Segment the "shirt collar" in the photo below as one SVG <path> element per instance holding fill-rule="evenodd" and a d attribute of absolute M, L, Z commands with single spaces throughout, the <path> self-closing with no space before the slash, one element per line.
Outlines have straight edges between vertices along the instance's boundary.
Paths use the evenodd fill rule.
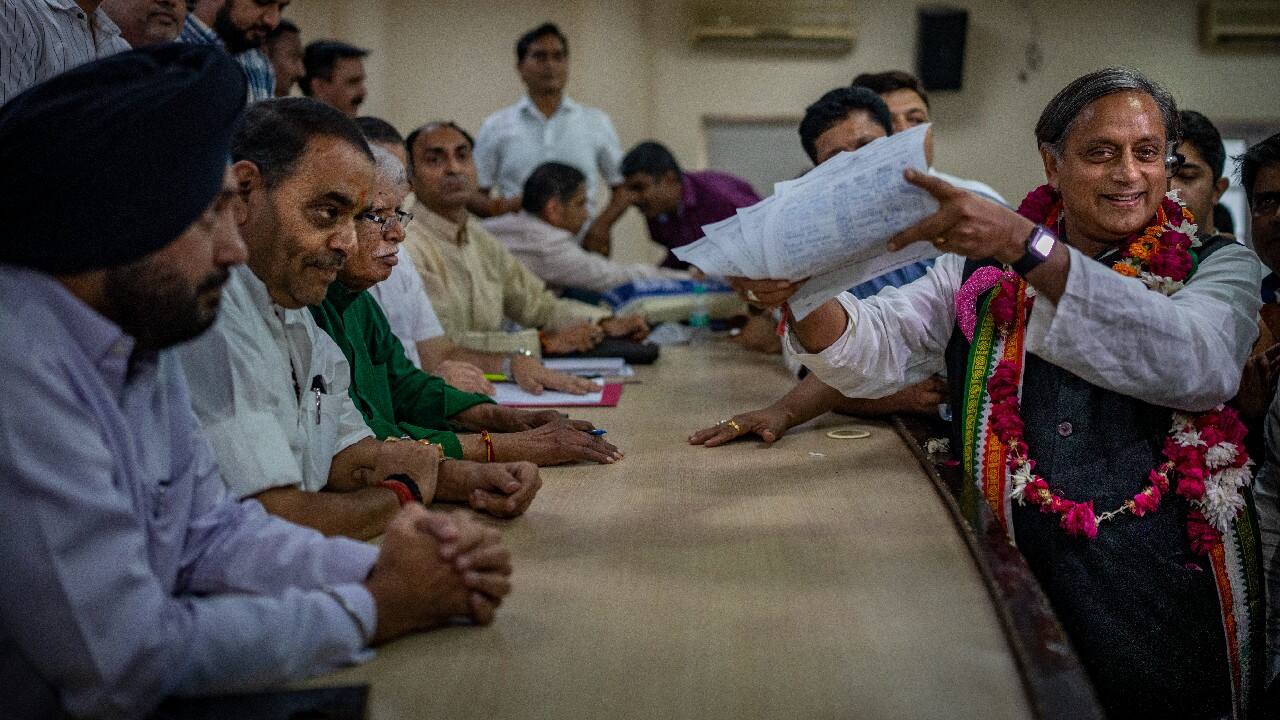
<path fill-rule="evenodd" d="M 339 314 L 343 313 L 363 291 L 358 292 L 354 292 L 348 288 L 339 280 L 335 280 L 327 289 L 325 301 L 329 303 L 336 309 Z"/>
<path fill-rule="evenodd" d="M 428 208 L 421 200 L 415 197 L 414 223 L 421 222 L 424 229 L 430 233 L 452 242 L 460 246 L 466 244 L 468 227 L 473 218 L 469 212 L 464 223 L 458 224 Z"/>
<path fill-rule="evenodd" d="M 97 31 L 104 36 L 120 36 L 120 29 L 100 6 L 92 14 Z M 59 11 L 82 13 L 83 9 L 73 0 L 45 0 L 46 4 Z M 101 45 L 101 41 L 96 44 Z"/>
<path fill-rule="evenodd" d="M 232 267 L 230 271 L 234 281 L 238 281 L 244 285 L 248 296 L 257 310 L 265 316 L 274 315 L 277 309 L 285 310 L 280 306 L 274 303 L 264 282 L 251 270 L 246 263 Z"/>
<path fill-rule="evenodd" d="M 117 392 L 121 390 L 128 379 L 129 361 L 135 346 L 135 340 L 113 322 L 88 305 L 50 275 L 36 270 L 14 266 L 1 266 L 4 272 L 4 281 L 26 284 L 33 296 L 43 296 L 55 315 L 68 329 L 73 341 Z"/>
<path fill-rule="evenodd" d="M 531 113 L 534 117 L 543 118 L 541 111 L 526 93 L 517 104 L 517 109 L 522 112 Z M 566 94 L 562 94 L 561 102 L 552 116 L 576 112 L 581 107 Z"/>
<path fill-rule="evenodd" d="M 214 44 L 220 47 L 226 47 L 221 38 L 208 26 L 196 17 L 193 12 L 188 12 L 180 37 L 180 41 L 207 44 Z"/>
<path fill-rule="evenodd" d="M 516 213 L 508 216 L 512 219 L 512 223 L 516 228 L 529 233 L 543 240 L 558 240 L 565 237 L 572 238 L 573 234 L 548 222 L 536 214 L 530 213 L 526 210 L 522 209 Z"/>

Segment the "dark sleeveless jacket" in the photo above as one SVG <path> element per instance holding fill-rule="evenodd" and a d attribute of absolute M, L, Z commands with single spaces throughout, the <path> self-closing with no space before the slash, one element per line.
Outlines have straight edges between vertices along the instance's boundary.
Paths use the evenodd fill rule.
<path fill-rule="evenodd" d="M 1094 541 L 1071 537 L 1060 528 L 1057 514 L 1042 514 L 1036 505 L 1012 505 L 1015 540 L 1076 648 L 1110 717 L 1219 717 L 1231 714 L 1229 668 L 1215 585 L 1207 558 L 1192 555 L 1184 530 L 1188 503 L 1170 492 L 1155 513 L 1139 518 L 1126 514 L 1101 525 Z M 1038 473 L 1047 479 L 1051 488 L 1070 500 L 1095 502 L 1095 512 L 1114 510 L 1146 486 L 1148 472 L 1164 460 L 1160 449 L 1171 422 L 1171 410 L 1103 389 L 1028 352 L 1025 360 L 1022 405 L 1026 439 Z M 945 353 L 953 409 L 961 407 L 969 343 L 957 327 L 953 331 Z M 1201 261 L 1231 241 L 1216 236 L 1196 250 Z M 995 262 L 970 261 L 964 265 L 964 280 L 978 268 Z M 952 432 L 959 449 L 959 415 L 956 411 Z"/>

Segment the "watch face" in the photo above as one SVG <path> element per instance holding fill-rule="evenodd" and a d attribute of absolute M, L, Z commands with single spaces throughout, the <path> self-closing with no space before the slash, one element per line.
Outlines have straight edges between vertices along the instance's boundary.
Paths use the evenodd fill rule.
<path fill-rule="evenodd" d="M 1037 232 L 1029 245 L 1028 249 L 1033 253 L 1042 259 L 1047 259 L 1056 243 L 1056 238 L 1049 232 L 1043 229 Z"/>

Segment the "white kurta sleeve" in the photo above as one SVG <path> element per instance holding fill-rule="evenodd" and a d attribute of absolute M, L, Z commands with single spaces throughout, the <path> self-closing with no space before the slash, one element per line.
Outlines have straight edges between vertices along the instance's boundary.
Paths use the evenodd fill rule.
<path fill-rule="evenodd" d="M 1236 243 L 1217 250 L 1199 267 L 1186 286 L 1169 297 L 1149 289 L 1137 279 L 1126 277 L 1070 247 L 1070 268 L 1065 292 L 1056 305 L 1037 297 L 1027 329 L 1027 351 L 1102 388 L 1155 404 L 1190 411 L 1204 411 L 1236 395 L 1242 368 L 1258 332 L 1256 316 L 1260 307 L 1261 266 L 1253 252 Z"/>
<path fill-rule="evenodd" d="M 962 274 L 964 258 L 948 254 L 940 257 L 924 276 L 900 288 L 888 288 L 862 302 L 846 292 L 837 298 L 850 319 L 845 331 L 830 347 L 817 353 L 807 353 L 788 329 L 786 341 L 799 360 L 824 382 L 849 397 L 870 398 L 883 397 L 944 370 L 943 355 L 955 321 L 954 297 Z"/>

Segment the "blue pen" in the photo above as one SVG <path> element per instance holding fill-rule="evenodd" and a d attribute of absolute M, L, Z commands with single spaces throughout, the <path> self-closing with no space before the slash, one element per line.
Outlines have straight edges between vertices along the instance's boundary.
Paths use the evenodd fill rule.
<path fill-rule="evenodd" d="M 597 428 L 590 431 L 589 430 L 589 434 L 593 435 L 598 437 L 606 434 L 607 430 Z"/>

